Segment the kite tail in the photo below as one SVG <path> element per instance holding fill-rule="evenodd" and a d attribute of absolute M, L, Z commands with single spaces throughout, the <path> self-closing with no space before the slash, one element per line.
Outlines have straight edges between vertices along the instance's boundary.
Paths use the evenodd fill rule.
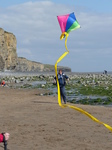
<path fill-rule="evenodd" d="M 104 123 L 99 120 L 87 112 L 82 109 L 71 105 L 67 105 L 67 107 L 71 108 L 80 112 L 84 114 L 90 118 L 94 121 L 98 123 L 103 125 L 112 132 L 112 127 L 107 124 Z"/>
<path fill-rule="evenodd" d="M 67 32 L 63 32 L 60 37 L 60 41 L 61 40 L 65 37 L 66 37 L 65 40 L 65 47 L 68 53 L 69 51 L 67 47 L 67 39 L 69 35 Z"/>
<path fill-rule="evenodd" d="M 58 59 L 55 64 L 55 71 L 57 84 L 58 96 L 58 102 L 59 106 L 61 106 L 63 108 L 66 106 L 62 105 L 61 101 L 60 88 L 58 79 L 57 74 L 57 65 L 69 52 L 68 48 L 67 47 L 67 39 L 69 34 L 66 32 L 62 33 L 62 34 L 60 38 L 62 40 L 66 35 L 65 42 L 66 52 L 63 53 Z"/>
<path fill-rule="evenodd" d="M 55 70 L 57 83 L 58 97 L 58 102 L 59 106 L 63 108 L 68 107 L 72 109 L 76 110 L 82 113 L 83 114 L 84 114 L 94 121 L 98 123 L 103 125 L 112 132 L 112 127 L 107 124 L 104 123 L 100 121 L 96 118 L 84 110 L 75 106 L 70 105 L 66 104 L 62 104 L 61 99 L 60 89 L 57 73 L 57 65 L 69 52 L 68 48 L 67 47 L 67 39 L 69 35 L 67 32 L 63 32 L 61 36 L 60 37 L 61 41 L 64 37 L 66 37 L 65 40 L 65 44 L 66 52 L 61 55 L 58 59 L 55 64 Z"/>

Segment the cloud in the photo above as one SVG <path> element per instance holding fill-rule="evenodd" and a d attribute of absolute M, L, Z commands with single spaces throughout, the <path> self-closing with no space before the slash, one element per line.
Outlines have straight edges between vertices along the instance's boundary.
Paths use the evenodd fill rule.
<path fill-rule="evenodd" d="M 111 43 L 112 35 L 112 15 L 108 14 L 100 14 L 94 12 L 90 12 L 76 8 L 76 12 L 72 6 L 70 6 L 54 3 L 50 1 L 39 1 L 37 2 L 29 2 L 9 7 L 3 10 L 2 8 L 0 11 L 0 26 L 5 30 L 11 32 L 16 35 L 17 41 L 17 49 L 18 55 L 34 61 L 51 64 L 54 64 L 59 56 L 65 51 L 64 40 L 61 42 L 59 38 L 61 34 L 61 31 L 56 17 L 57 15 L 66 14 L 74 11 L 79 22 L 82 28 L 72 32 L 71 32 L 68 39 L 68 47 L 70 50 L 70 54 L 59 64 L 62 65 L 72 67 L 72 71 L 95 71 L 102 70 L 105 63 L 104 59 L 109 58 L 106 62 L 108 70 L 111 70 L 111 67 L 108 65 L 111 63 L 111 59 L 110 54 L 112 57 L 111 47 L 112 49 L 112 41 Z M 97 65 L 100 59 L 103 65 Z"/>

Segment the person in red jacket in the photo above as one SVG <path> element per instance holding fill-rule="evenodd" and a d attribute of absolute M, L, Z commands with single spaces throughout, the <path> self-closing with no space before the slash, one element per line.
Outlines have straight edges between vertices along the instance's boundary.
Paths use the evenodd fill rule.
<path fill-rule="evenodd" d="M 5 141 L 3 140 L 8 141 L 9 137 L 9 133 L 1 133 L 0 136 L 0 143 L 3 142 Z"/>
<path fill-rule="evenodd" d="M 6 85 L 4 79 L 1 83 L 1 86 L 5 86 Z"/>

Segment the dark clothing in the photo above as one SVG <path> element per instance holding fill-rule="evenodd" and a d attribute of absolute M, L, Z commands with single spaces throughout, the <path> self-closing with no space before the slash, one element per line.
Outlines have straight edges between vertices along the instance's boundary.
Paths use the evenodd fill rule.
<path fill-rule="evenodd" d="M 66 83 L 65 79 L 68 79 L 68 75 L 67 77 L 64 73 L 60 74 L 58 73 L 57 77 L 58 75 L 58 79 L 60 87 L 62 87 L 66 85 Z M 55 79 L 56 81 L 56 76 Z"/>
<path fill-rule="evenodd" d="M 66 81 L 64 80 L 68 79 L 68 75 L 67 77 L 64 73 L 60 74 L 58 72 L 58 76 L 57 74 L 59 83 L 60 88 L 61 100 L 63 99 L 63 100 L 66 105 L 66 96 L 65 89 Z M 56 76 L 54 79 L 56 80 Z"/>
<path fill-rule="evenodd" d="M 61 87 L 60 88 L 61 100 L 62 102 L 62 98 L 63 100 L 66 105 L 66 95 L 65 90 L 65 86 Z"/>

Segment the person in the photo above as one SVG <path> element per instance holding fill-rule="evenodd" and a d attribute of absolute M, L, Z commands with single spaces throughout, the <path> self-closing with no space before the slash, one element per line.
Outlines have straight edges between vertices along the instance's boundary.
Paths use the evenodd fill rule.
<path fill-rule="evenodd" d="M 1 86 L 5 86 L 6 85 L 4 79 L 1 83 Z"/>
<path fill-rule="evenodd" d="M 58 75 L 57 75 L 59 83 L 60 88 L 61 100 L 63 99 L 64 103 L 65 105 L 66 103 L 66 96 L 65 89 L 66 81 L 64 80 L 69 80 L 68 76 L 63 73 L 62 70 L 63 69 L 59 69 Z M 54 81 L 56 84 L 56 77 L 54 77 Z"/>
<path fill-rule="evenodd" d="M 8 134 L 10 133 L 1 133 L 0 136 L 0 143 L 3 142 L 8 141 L 10 135 Z"/>

